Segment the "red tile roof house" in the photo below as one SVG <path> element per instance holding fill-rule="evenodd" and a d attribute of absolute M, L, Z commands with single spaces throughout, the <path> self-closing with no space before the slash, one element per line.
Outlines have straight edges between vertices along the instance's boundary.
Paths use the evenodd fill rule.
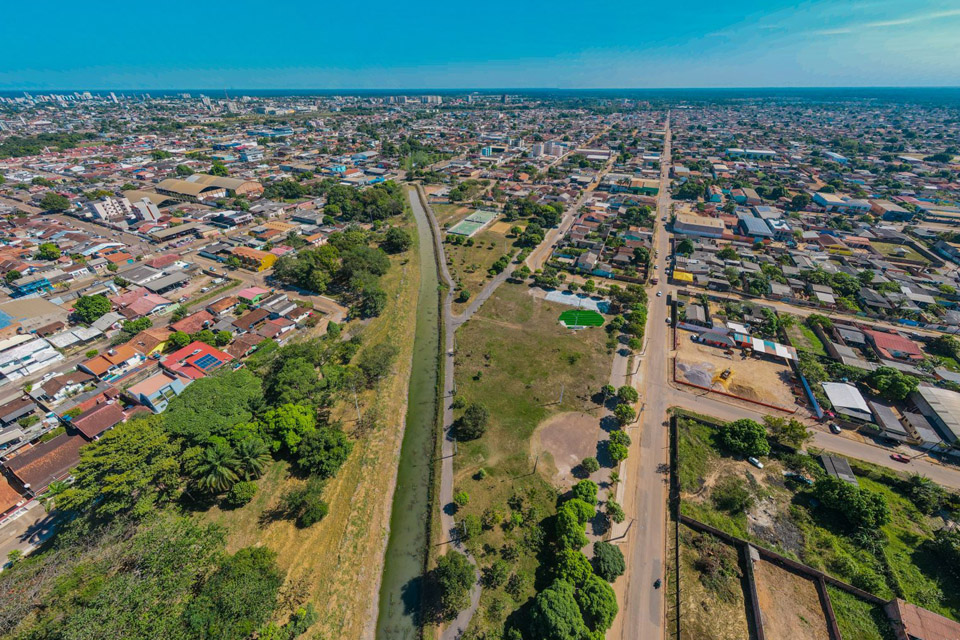
<path fill-rule="evenodd" d="M 119 296 L 115 296 L 111 301 L 125 317 L 132 319 L 149 315 L 168 305 L 172 304 L 171 301 L 159 295 L 151 293 L 144 287 L 139 287 Z"/>
<path fill-rule="evenodd" d="M 181 331 L 189 334 L 193 334 L 203 329 L 214 320 L 214 316 L 206 310 L 200 310 L 170 325 L 170 328 L 174 331 Z"/>
<path fill-rule="evenodd" d="M 71 470 L 80 462 L 79 450 L 88 443 L 82 436 L 62 434 L 52 439 L 25 450 L 5 462 L 5 466 L 26 492 L 33 496 L 41 495 L 51 483 L 69 477 Z"/>
<path fill-rule="evenodd" d="M 0 523 L 2 523 L 4 518 L 7 514 L 12 512 L 26 501 L 20 494 L 9 482 L 3 475 L 0 475 Z"/>
<path fill-rule="evenodd" d="M 166 369 L 174 373 L 193 379 L 202 378 L 234 359 L 231 355 L 199 341 L 195 341 L 185 347 L 168 355 L 161 361 L 161 365 Z"/>
<path fill-rule="evenodd" d="M 916 361 L 923 360 L 924 356 L 923 352 L 918 345 L 909 339 L 899 334 L 873 330 L 863 330 L 864 334 L 877 352 L 882 358 L 905 361 Z"/>
<path fill-rule="evenodd" d="M 79 415 L 71 421 L 71 425 L 86 438 L 91 441 L 98 439 L 102 433 L 127 419 L 123 410 L 117 401 L 112 401 L 97 405 Z"/>

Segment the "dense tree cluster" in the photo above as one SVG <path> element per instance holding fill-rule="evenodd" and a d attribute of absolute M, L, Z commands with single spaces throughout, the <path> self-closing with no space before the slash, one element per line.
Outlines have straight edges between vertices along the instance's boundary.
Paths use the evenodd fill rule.
<path fill-rule="evenodd" d="M 746 456 L 764 456 L 769 453 L 770 447 L 767 437 L 766 430 L 762 424 L 750 419 L 741 419 L 725 424 L 720 430 L 720 441 L 726 450 Z"/>
<path fill-rule="evenodd" d="M 831 512 L 834 516 L 854 530 L 865 531 L 876 531 L 890 520 L 890 512 L 883 495 L 864 489 L 833 476 L 828 476 L 818 480 L 814 487 L 814 493 L 823 508 Z"/>

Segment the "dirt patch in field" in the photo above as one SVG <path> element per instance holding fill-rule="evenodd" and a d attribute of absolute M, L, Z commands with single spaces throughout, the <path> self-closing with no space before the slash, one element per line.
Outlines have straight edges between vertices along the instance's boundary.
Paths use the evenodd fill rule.
<path fill-rule="evenodd" d="M 765 637 L 770 640 L 830 640 L 829 632 L 814 582 L 768 562 L 761 560 L 754 564 L 754 572 Z"/>
<path fill-rule="evenodd" d="M 525 226 L 523 225 L 519 225 L 515 222 L 498 221 L 488 228 L 489 230 L 495 233 L 505 235 L 509 234 L 510 229 L 514 226 Z"/>
<path fill-rule="evenodd" d="M 536 453 L 540 451 L 548 453 L 552 456 L 556 470 L 553 480 L 558 485 L 572 485 L 576 480 L 571 472 L 587 457 L 596 457 L 598 440 L 600 436 L 599 420 L 596 416 L 582 412 L 568 412 L 551 417 L 539 426 L 533 444 Z"/>

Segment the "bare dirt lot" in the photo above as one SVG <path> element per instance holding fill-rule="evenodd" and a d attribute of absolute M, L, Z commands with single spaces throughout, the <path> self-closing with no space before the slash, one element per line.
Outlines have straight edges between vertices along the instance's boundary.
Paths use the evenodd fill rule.
<path fill-rule="evenodd" d="M 771 640 L 829 640 L 830 636 L 814 582 L 765 561 L 761 560 L 753 564 L 756 582 L 758 598 L 763 621 L 765 637 Z"/>
<path fill-rule="evenodd" d="M 763 358 L 748 356 L 744 359 L 739 349 L 734 349 L 732 355 L 725 354 L 723 349 L 694 342 L 691 338 L 694 333 L 678 329 L 677 375 L 679 379 L 697 385 L 732 394 L 753 401 L 776 405 L 788 409 L 794 407 L 796 400 L 791 385 L 791 369 L 784 364 Z M 728 368 L 731 372 L 726 380 L 721 379 L 721 375 Z"/>
<path fill-rule="evenodd" d="M 552 479 L 557 486 L 569 486 L 576 482 L 572 472 L 586 457 L 597 457 L 597 442 L 600 437 L 600 422 L 597 416 L 582 412 L 568 412 L 551 417 L 539 426 L 533 442 L 534 453 L 544 452 L 551 455 L 557 472 Z"/>

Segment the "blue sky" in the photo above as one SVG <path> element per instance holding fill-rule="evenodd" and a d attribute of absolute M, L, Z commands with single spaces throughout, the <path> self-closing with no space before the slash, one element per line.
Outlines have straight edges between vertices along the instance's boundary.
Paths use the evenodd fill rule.
<path fill-rule="evenodd" d="M 684 0 L 652 3 L 645 0 L 521 0 L 386 2 L 298 2 L 290 0 L 213 2 L 176 0 L 158 2 L 37 0 L 6 3 L 0 25 L 0 89 L 310 88 L 341 89 L 549 87 L 574 88 L 862 86 L 960 86 L 960 0 L 833 0 L 795 3 L 781 0 Z"/>

